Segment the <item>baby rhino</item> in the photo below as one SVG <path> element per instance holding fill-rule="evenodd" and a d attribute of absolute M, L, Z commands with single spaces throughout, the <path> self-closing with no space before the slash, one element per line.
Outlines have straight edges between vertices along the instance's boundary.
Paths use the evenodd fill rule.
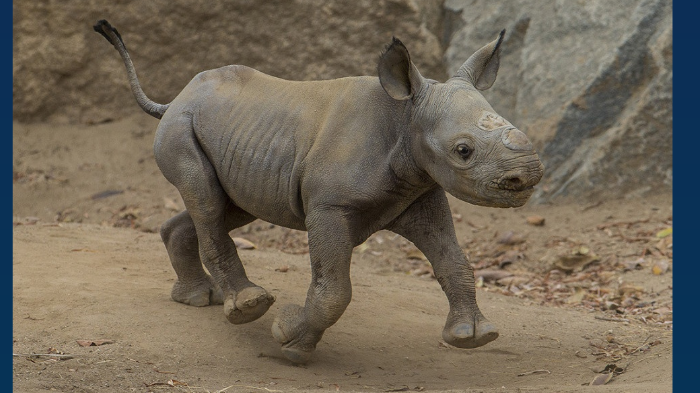
<path fill-rule="evenodd" d="M 248 279 L 229 232 L 258 218 L 277 225 L 308 232 L 312 279 L 304 306 L 285 305 L 272 323 L 272 334 L 289 360 L 296 363 L 307 363 L 324 332 L 339 319 L 351 300 L 350 262 L 353 249 L 378 230 L 390 230 L 413 242 L 428 258 L 451 307 L 441 336 L 447 343 L 460 348 L 477 348 L 499 337 L 497 328 L 483 316 L 476 303 L 474 273 L 456 238 L 446 192 L 471 204 L 494 207 L 517 207 L 526 203 L 543 174 L 543 166 L 526 135 L 496 113 L 479 91 L 492 87 L 499 67 L 499 53 L 504 34 L 475 52 L 445 84 L 422 77 L 401 41 L 394 39 L 379 58 L 378 77 L 364 76 L 321 81 L 290 81 L 279 79 L 238 64 L 199 73 L 170 104 L 158 104 L 146 97 L 141 88 L 120 34 L 103 19 L 93 27 L 118 50 L 125 64 L 132 90 L 141 109 L 160 120 L 154 143 L 155 160 L 163 174 L 179 191 L 187 209 L 162 225 L 161 235 L 178 279 L 172 290 L 173 300 L 195 306 L 223 303 L 225 316 L 233 324 L 249 323 L 264 315 L 276 298 Z"/>

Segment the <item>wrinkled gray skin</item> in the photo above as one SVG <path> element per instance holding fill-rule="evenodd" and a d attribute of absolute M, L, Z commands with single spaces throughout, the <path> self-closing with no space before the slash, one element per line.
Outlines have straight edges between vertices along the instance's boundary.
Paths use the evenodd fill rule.
<path fill-rule="evenodd" d="M 451 307 L 442 335 L 446 342 L 460 348 L 476 348 L 498 338 L 498 329 L 483 316 L 476 303 L 473 271 L 457 241 L 445 191 L 468 203 L 494 207 L 517 207 L 526 203 L 543 174 L 543 166 L 526 136 L 498 115 L 478 91 L 491 87 L 497 75 L 502 35 L 472 55 L 452 78 L 443 83 L 423 78 L 410 60 L 406 47 L 395 38 L 379 60 L 378 77 L 357 77 L 303 82 L 282 80 L 243 66 L 229 66 L 199 73 L 169 105 L 155 104 L 143 94 L 121 37 L 105 20 L 94 27 L 118 49 L 125 63 L 132 89 L 141 108 L 161 120 L 155 138 L 155 159 L 163 174 L 180 192 L 187 210 L 165 222 L 160 232 L 178 278 L 172 290 L 173 300 L 196 306 L 224 303 L 225 316 L 234 324 L 248 323 L 264 315 L 276 298 L 248 279 L 229 232 L 258 218 L 285 227 L 308 231 L 312 278 L 305 305 L 284 305 L 273 323 L 272 333 L 287 358 L 296 363 L 307 362 L 325 330 L 338 320 L 351 300 L 350 265 L 352 250 L 379 229 L 390 230 L 413 242 L 428 258 Z M 212 276 L 204 273 L 202 262 Z"/>

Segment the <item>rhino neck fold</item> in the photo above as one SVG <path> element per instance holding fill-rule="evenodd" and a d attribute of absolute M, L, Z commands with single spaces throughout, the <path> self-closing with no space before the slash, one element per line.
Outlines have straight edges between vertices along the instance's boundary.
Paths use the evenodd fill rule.
<path fill-rule="evenodd" d="M 406 119 L 410 119 L 411 104 L 407 102 L 405 106 L 402 107 L 396 112 L 393 132 L 397 135 L 397 140 L 389 154 L 389 166 L 401 188 L 406 189 L 413 189 L 420 193 L 423 191 L 427 191 L 435 187 L 436 183 L 424 169 L 419 166 L 414 157 L 412 151 L 412 146 L 413 130 L 411 130 Z"/>

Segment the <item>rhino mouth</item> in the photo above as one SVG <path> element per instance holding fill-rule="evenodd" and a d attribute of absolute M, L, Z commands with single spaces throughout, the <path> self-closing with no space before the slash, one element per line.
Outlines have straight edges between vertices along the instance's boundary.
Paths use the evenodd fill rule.
<path fill-rule="evenodd" d="M 534 186 L 513 181 L 493 181 L 488 184 L 494 199 L 493 205 L 497 207 L 518 207 L 524 205 L 529 199 L 534 192 Z"/>
<path fill-rule="evenodd" d="M 508 178 L 497 181 L 493 181 L 489 183 L 490 188 L 499 190 L 515 192 L 516 193 L 526 192 L 530 192 L 534 190 L 534 185 L 529 185 L 524 183 L 518 178 Z"/>

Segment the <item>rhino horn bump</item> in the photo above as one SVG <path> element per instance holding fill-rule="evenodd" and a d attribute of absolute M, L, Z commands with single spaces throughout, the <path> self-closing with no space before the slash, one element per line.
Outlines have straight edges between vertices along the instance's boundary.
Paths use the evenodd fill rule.
<path fill-rule="evenodd" d="M 516 151 L 523 151 L 532 150 L 533 146 L 525 134 L 519 130 L 515 128 L 509 128 L 503 131 L 502 138 L 503 143 L 508 149 Z"/>

